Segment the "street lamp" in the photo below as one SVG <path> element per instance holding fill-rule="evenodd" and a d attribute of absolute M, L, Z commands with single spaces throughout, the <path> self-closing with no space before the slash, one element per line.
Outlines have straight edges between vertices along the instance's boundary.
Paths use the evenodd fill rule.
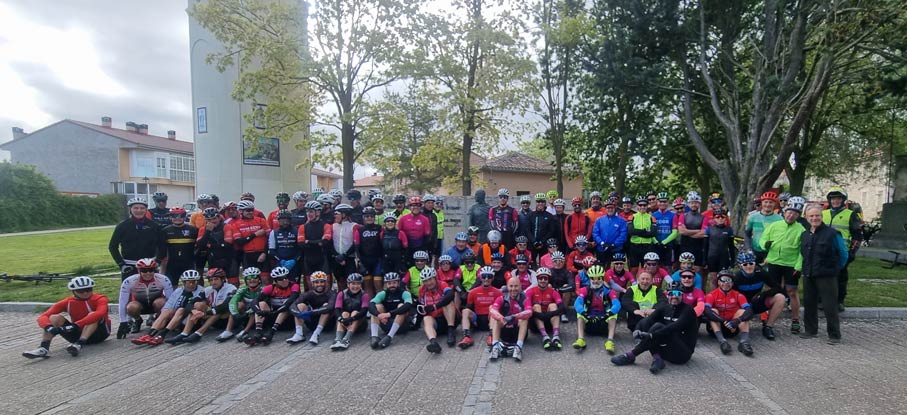
<path fill-rule="evenodd" d="M 145 176 L 143 179 L 145 186 L 146 193 L 145 194 L 146 198 L 146 202 L 148 201 L 150 193 L 150 189 L 148 183 L 150 179 L 149 177 Z"/>

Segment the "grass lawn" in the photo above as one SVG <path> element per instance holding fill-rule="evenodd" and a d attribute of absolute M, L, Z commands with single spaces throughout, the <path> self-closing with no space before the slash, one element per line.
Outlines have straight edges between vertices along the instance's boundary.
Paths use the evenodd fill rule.
<path fill-rule="evenodd" d="M 891 269 L 882 268 L 883 262 L 878 259 L 859 257 L 849 266 L 848 296 L 845 300 L 845 306 L 876 307 L 907 307 L 907 266 L 902 265 Z"/>
<path fill-rule="evenodd" d="M 67 280 L 55 280 L 51 282 L 41 282 L 36 285 L 34 282 L 20 281 L 16 281 L 6 282 L 0 281 L 0 302 L 46 302 L 50 303 L 58 301 L 71 293 L 67 290 Z M 116 303 L 118 300 L 118 293 L 120 285 L 120 278 L 118 276 L 111 278 L 94 278 L 96 283 L 95 293 L 107 295 L 111 303 Z"/>
<path fill-rule="evenodd" d="M 112 270 L 115 266 L 107 248 L 113 229 L 92 230 L 5 237 L 0 238 L 0 273 L 6 273 L 10 275 L 33 275 L 39 272 L 54 273 L 88 273 L 87 268 L 96 269 L 104 268 Z"/>

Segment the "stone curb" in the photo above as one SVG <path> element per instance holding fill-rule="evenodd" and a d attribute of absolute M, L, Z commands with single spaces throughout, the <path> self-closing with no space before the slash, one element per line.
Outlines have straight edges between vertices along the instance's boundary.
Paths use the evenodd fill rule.
<path fill-rule="evenodd" d="M 889 307 L 849 307 L 845 312 L 841 313 L 841 317 L 847 319 L 907 319 L 907 308 Z M 30 312 L 34 313 L 41 312 L 50 307 L 53 303 L 33 302 L 0 302 L 0 312 Z M 109 304 L 108 308 L 111 315 L 116 315 L 118 312 L 118 304 Z M 824 317 L 824 314 L 820 309 L 819 314 L 820 319 Z M 801 315 L 803 313 L 801 308 Z"/>

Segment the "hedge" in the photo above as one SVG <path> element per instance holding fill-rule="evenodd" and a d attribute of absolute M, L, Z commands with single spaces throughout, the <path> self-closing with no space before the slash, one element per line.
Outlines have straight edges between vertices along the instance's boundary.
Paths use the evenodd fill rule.
<path fill-rule="evenodd" d="M 104 195 L 94 198 L 63 195 L 58 192 L 50 179 L 39 172 L 33 166 L 1 162 L 0 167 L 0 233 L 107 225 L 114 224 L 126 218 L 125 195 Z"/>

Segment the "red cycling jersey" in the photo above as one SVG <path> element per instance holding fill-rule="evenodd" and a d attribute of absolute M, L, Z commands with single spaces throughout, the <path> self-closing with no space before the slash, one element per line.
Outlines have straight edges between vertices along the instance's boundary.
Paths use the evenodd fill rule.
<path fill-rule="evenodd" d="M 629 286 L 635 283 L 636 281 L 632 273 L 625 269 L 619 276 L 613 268 L 606 271 L 606 276 L 605 280 L 610 281 L 615 283 L 622 288 L 626 289 Z"/>
<path fill-rule="evenodd" d="M 226 227 L 224 241 L 228 243 L 234 243 L 235 240 L 251 236 L 259 230 L 264 230 L 265 234 L 261 236 L 256 236 L 250 241 L 241 246 L 242 252 L 261 252 L 265 251 L 270 228 L 265 218 L 256 216 L 251 219 L 240 219 L 232 221 Z"/>
<path fill-rule="evenodd" d="M 735 314 L 739 309 L 749 307 L 746 297 L 741 294 L 737 291 L 732 289 L 726 293 L 719 289 L 716 289 L 705 296 L 705 307 L 712 308 L 722 319 L 729 320 L 733 319 Z"/>
<path fill-rule="evenodd" d="M 467 298 L 467 306 L 472 306 L 477 315 L 488 315 L 490 307 L 494 304 L 496 300 L 502 296 L 502 291 L 492 286 L 485 287 L 483 286 L 479 286 L 469 291 Z"/>
<path fill-rule="evenodd" d="M 458 268 L 452 268 L 446 272 L 440 268 L 436 269 L 439 281 L 443 282 L 449 285 L 451 285 L 456 278 L 462 280 L 462 271 Z"/>
<path fill-rule="evenodd" d="M 559 293 L 549 285 L 544 288 L 544 289 L 537 286 L 534 286 L 525 291 L 526 299 L 524 307 L 528 309 L 531 309 L 533 305 L 538 304 L 542 306 L 543 311 L 546 311 L 549 304 L 553 303 L 558 305 L 562 303 L 562 299 Z"/>
<path fill-rule="evenodd" d="M 108 315 L 108 299 L 105 295 L 93 294 L 86 300 L 81 300 L 74 297 L 68 297 L 54 304 L 37 318 L 37 323 L 42 328 L 52 324 L 49 316 L 66 312 L 73 323 L 81 328 L 93 323 L 100 322 L 109 328 L 110 322 Z"/>
<path fill-rule="evenodd" d="M 693 307 L 697 317 L 701 316 L 704 310 L 706 299 L 706 297 L 703 291 L 697 288 L 693 287 L 690 292 L 684 292 L 682 299 L 683 302 Z"/>

